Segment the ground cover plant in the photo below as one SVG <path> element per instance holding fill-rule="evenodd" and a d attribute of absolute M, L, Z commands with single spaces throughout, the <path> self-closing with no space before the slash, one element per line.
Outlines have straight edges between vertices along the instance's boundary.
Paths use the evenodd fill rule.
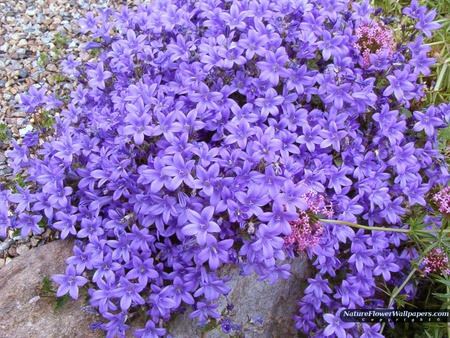
<path fill-rule="evenodd" d="M 401 19 L 386 18 L 366 1 L 310 0 L 284 1 L 156 1 L 135 7 L 89 13 L 79 23 L 82 31 L 94 38 L 85 47 L 98 55 L 98 61 L 82 63 L 69 57 L 62 65 L 65 75 L 75 77 L 80 84 L 65 103 L 44 88 L 33 88 L 22 96 L 22 108 L 32 115 L 53 112 L 56 120 L 52 131 L 45 125 L 30 133 L 8 153 L 18 185 L 0 191 L 0 237 L 13 228 L 24 237 L 50 226 L 63 239 L 77 237 L 74 255 L 67 260 L 67 274 L 52 276 L 59 285 L 57 296 L 79 297 L 79 288 L 88 289 L 89 302 L 105 320 L 92 326 L 106 331 L 107 337 L 124 336 L 130 325 L 127 319 L 138 313 L 148 320 L 144 328 L 133 331 L 136 337 L 156 337 L 168 334 L 164 325 L 173 314 L 188 306 L 201 326 L 218 327 L 225 333 L 240 336 L 239 328 L 216 311 L 218 298 L 231 292 L 226 280 L 215 274 L 223 264 L 239 264 L 244 275 L 254 272 L 273 283 L 289 276 L 289 259 L 306 250 L 316 271 L 299 302 L 296 328 L 306 336 L 381 337 L 392 327 L 345 322 L 339 317 L 343 309 L 384 308 L 403 305 L 421 297 L 420 291 L 432 282 L 425 275 L 434 273 L 447 286 L 447 226 L 449 173 L 443 155 L 439 152 L 438 131 L 445 128 L 450 118 L 449 104 L 427 105 L 425 99 L 430 66 L 434 63 L 424 42 L 439 25 L 433 21 L 436 14 L 415 1 L 403 9 Z"/>

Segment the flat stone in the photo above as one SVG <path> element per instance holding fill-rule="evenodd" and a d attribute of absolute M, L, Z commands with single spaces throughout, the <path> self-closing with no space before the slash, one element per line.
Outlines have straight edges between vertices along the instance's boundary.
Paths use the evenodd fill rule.
<path fill-rule="evenodd" d="M 22 68 L 22 69 L 19 70 L 19 78 L 26 78 L 28 76 L 28 72 L 27 70 Z"/>
<path fill-rule="evenodd" d="M 10 247 L 13 242 L 13 240 L 11 239 L 7 239 L 1 243 L 0 244 L 0 251 L 6 250 Z"/>
<path fill-rule="evenodd" d="M 0 176 L 4 176 L 9 175 L 13 172 L 13 169 L 9 167 L 7 167 L 1 170 L 0 171 Z"/>
<path fill-rule="evenodd" d="M 26 14 L 30 16 L 35 16 L 37 11 L 35 10 L 37 9 L 32 8 L 34 9 L 27 9 L 25 13 Z"/>
<path fill-rule="evenodd" d="M 291 276 L 286 280 L 280 279 L 272 285 L 267 281 L 258 281 L 257 275 L 239 276 L 240 269 L 230 264 L 219 269 L 219 277 L 232 277 L 231 281 L 227 283 L 233 290 L 227 296 L 228 303 L 233 305 L 234 309 L 230 313 L 233 323 L 241 326 L 245 332 L 245 338 L 284 338 L 297 337 L 293 316 L 299 313 L 297 303 L 303 295 L 301 291 L 301 284 L 310 276 L 309 259 L 304 255 L 297 258 L 291 262 Z M 188 317 L 191 311 L 187 311 L 182 315 L 178 315 L 169 322 L 168 332 L 175 338 L 195 337 L 214 338 L 225 337 L 220 328 L 203 334 L 196 321 Z M 227 306 L 226 298 L 223 297 L 217 310 L 220 314 Z M 262 318 L 262 324 L 258 323 L 256 318 Z M 253 319 L 253 324 L 247 323 Z"/>
<path fill-rule="evenodd" d="M 18 246 L 16 250 L 17 254 L 22 255 L 23 255 L 28 251 L 30 250 L 29 246 L 26 244 L 22 244 Z"/>
<path fill-rule="evenodd" d="M 18 43 L 17 42 L 17 47 L 23 47 L 27 45 L 27 40 L 25 39 L 20 39 Z"/>
<path fill-rule="evenodd" d="M 19 135 L 22 137 L 24 137 L 27 133 L 32 131 L 33 129 L 34 128 L 30 125 L 27 125 L 26 127 L 19 130 Z"/>
<path fill-rule="evenodd" d="M 49 36 L 43 36 L 42 38 L 41 36 L 41 41 L 44 43 L 49 43 L 51 42 L 53 38 Z"/>
<path fill-rule="evenodd" d="M 64 338 L 99 338 L 103 336 L 101 331 L 91 331 L 89 325 L 99 320 L 99 317 L 92 314 L 83 312 L 84 300 L 82 296 L 76 301 L 70 301 L 55 313 L 55 298 L 43 297 L 37 300 L 38 291 L 42 285 L 44 277 L 56 274 L 64 274 L 66 267 L 65 259 L 72 255 L 73 241 L 56 241 L 31 250 L 16 258 L 0 269 L 0 328 L 0 338 L 24 337 L 43 338 L 53 337 Z"/>

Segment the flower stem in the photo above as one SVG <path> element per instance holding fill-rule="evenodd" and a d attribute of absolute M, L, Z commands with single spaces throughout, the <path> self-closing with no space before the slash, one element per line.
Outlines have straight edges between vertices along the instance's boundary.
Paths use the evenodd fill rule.
<path fill-rule="evenodd" d="M 347 225 L 352 227 L 357 228 L 373 231 L 379 231 L 396 232 L 407 233 L 411 233 L 411 230 L 409 229 L 388 228 L 382 227 L 375 227 L 362 225 L 355 223 L 344 221 L 339 220 L 319 219 L 320 222 L 325 223 L 340 224 Z"/>
<path fill-rule="evenodd" d="M 389 303 L 387 309 L 391 308 L 394 302 L 395 297 L 399 294 L 409 281 L 417 270 L 417 268 L 413 268 L 409 274 L 403 282 L 392 294 L 390 298 Z M 382 334 L 383 331 L 386 323 L 384 321 L 383 324 L 381 325 L 380 332 L 378 333 Z M 421 259 L 418 264 L 418 265 L 421 263 L 422 259 Z"/>
<path fill-rule="evenodd" d="M 422 230 L 403 229 L 395 228 L 380 227 L 372 226 L 368 226 L 350 222 L 338 220 L 320 219 L 318 220 L 323 223 L 341 224 L 350 226 L 356 228 L 358 228 L 371 231 L 376 231 L 397 232 L 409 234 L 416 233 L 434 233 L 438 232 L 445 233 L 450 233 L 450 229 L 444 229 Z"/>

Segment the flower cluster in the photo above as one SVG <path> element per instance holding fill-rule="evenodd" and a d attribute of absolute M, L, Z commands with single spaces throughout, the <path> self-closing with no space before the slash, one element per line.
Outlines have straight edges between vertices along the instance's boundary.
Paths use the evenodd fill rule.
<path fill-rule="evenodd" d="M 393 31 L 385 26 L 382 22 L 372 21 L 374 22 L 361 24 L 356 30 L 355 34 L 358 38 L 354 45 L 354 47 L 360 54 L 362 58 L 362 66 L 365 68 L 372 66 L 371 57 L 373 61 L 381 55 L 386 59 L 391 57 L 393 53 L 394 42 L 393 35 Z M 379 63 L 374 66 L 379 67 Z"/>
<path fill-rule="evenodd" d="M 433 196 L 434 201 L 438 204 L 439 207 L 439 211 L 445 214 L 450 215 L 450 187 L 447 187 L 441 190 Z"/>
<path fill-rule="evenodd" d="M 21 183 L 11 190 L 0 191 L 0 235 L 4 236 L 8 228 L 19 230 L 23 236 L 40 233 L 46 225 L 59 232 L 61 238 L 78 238 L 66 274 L 53 279 L 62 285 L 58 292 L 78 296 L 76 289 L 88 280 L 90 303 L 106 321 L 97 325 L 107 332 L 107 337 L 124 336 L 129 327 L 127 320 L 138 309 L 145 309 L 148 321 L 144 329 L 134 331 L 137 337 L 158 337 L 167 333 L 164 325 L 173 313 L 188 305 L 201 325 L 219 317 L 217 299 L 231 292 L 226 280 L 216 273 L 223 264 L 241 264 L 243 274 L 255 273 L 271 282 L 290 276 L 285 239 L 294 233 L 292 226 L 312 205 L 307 191 L 314 190 L 331 206 L 339 221 L 400 226 L 408 205 L 427 205 L 423 196 L 437 184 L 445 184 L 450 177 L 437 149 L 437 132 L 450 117 L 449 105 L 422 107 L 421 99 L 425 94 L 419 76 L 428 73 L 431 62 L 421 34 L 415 34 L 388 55 L 371 53 L 371 67 L 360 66 L 361 52 L 355 46 L 358 30 L 371 20 L 378 21 L 367 0 L 360 3 L 344 0 L 258 0 L 234 1 L 212 0 L 156 0 L 136 7 L 90 13 L 79 22 L 82 31 L 96 39 L 86 45 L 86 50 L 99 50 L 98 61 L 81 63 L 69 57 L 62 71 L 75 77 L 79 83 L 64 105 L 42 87 L 22 95 L 22 109 L 32 114 L 44 109 L 52 111 L 56 116 L 55 134 L 41 142 L 35 141 L 46 132 L 39 128 L 8 152 L 11 167 Z M 325 224 L 318 245 L 307 249 L 318 272 L 305 292 L 296 326 L 307 333 L 321 332 L 328 322 L 315 321 L 324 306 L 330 314 L 341 306 L 354 307 L 381 305 L 384 300 L 376 298 L 376 279 L 397 284 L 411 259 L 411 252 L 397 249 L 405 238 L 397 234 L 355 232 L 346 225 Z M 410 9 L 415 29 L 427 34 L 436 27 L 415 0 Z M 334 278 L 338 268 L 347 276 L 334 291 L 327 286 L 326 274 Z M 351 255 L 347 261 L 337 258 L 341 249 Z M 362 333 L 351 327 L 355 336 Z"/>
<path fill-rule="evenodd" d="M 448 262 L 448 258 L 446 254 L 439 248 L 435 248 L 429 252 L 423 260 L 425 274 L 426 273 L 428 274 L 433 273 L 443 275 L 444 272 L 446 275 L 450 275 L 450 270 Z"/>
<path fill-rule="evenodd" d="M 311 190 L 302 196 L 303 199 L 307 201 L 308 206 L 308 210 L 299 210 L 299 219 L 289 222 L 291 226 L 291 234 L 284 238 L 286 247 L 299 252 L 317 245 L 319 241 L 319 239 L 323 232 L 323 227 L 321 223 L 317 218 L 317 215 L 323 214 L 332 219 L 333 213 L 332 206 L 325 206 L 325 199 L 323 195 L 318 195 L 316 191 Z"/>

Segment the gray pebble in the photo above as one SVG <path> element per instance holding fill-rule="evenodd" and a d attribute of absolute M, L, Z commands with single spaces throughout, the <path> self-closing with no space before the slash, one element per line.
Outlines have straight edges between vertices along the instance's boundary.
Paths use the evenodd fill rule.
<path fill-rule="evenodd" d="M 4 241 L 5 242 L 0 243 L 0 251 L 6 250 L 10 247 L 13 242 L 13 240 L 12 239 L 8 239 Z"/>
<path fill-rule="evenodd" d="M 22 68 L 22 69 L 19 70 L 19 78 L 25 78 L 29 75 L 28 74 L 27 70 L 26 70 Z"/>
<path fill-rule="evenodd" d="M 5 168 L 0 170 L 0 176 L 3 176 L 10 175 L 12 172 L 13 171 L 12 168 L 8 167 Z"/>

